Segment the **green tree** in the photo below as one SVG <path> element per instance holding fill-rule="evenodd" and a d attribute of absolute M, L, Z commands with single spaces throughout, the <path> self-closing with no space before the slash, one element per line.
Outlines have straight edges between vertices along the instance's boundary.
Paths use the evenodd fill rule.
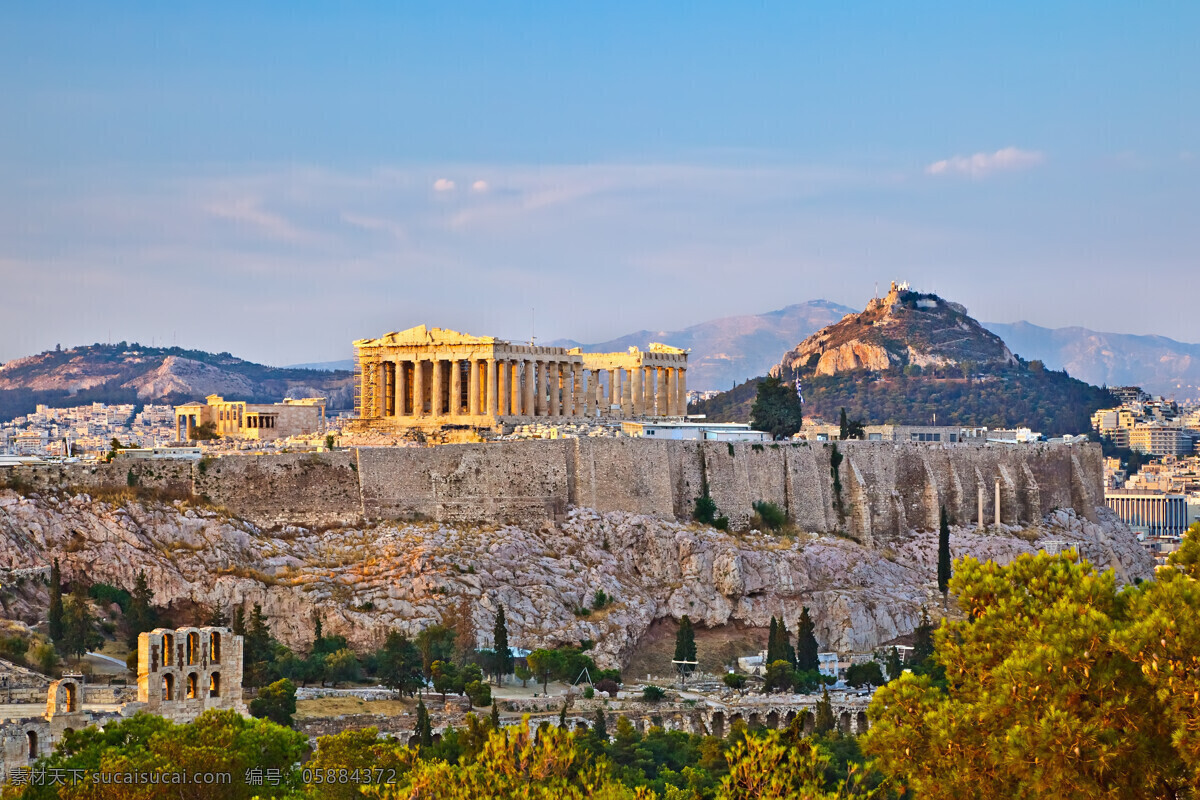
<path fill-rule="evenodd" d="M 676 637 L 674 656 L 676 662 L 690 661 L 694 663 L 697 659 L 697 653 L 694 632 L 689 615 L 683 615 Z M 688 665 L 676 664 L 679 671 L 686 676 L 694 670 L 694 665 Z"/>
<path fill-rule="evenodd" d="M 887 673 L 888 680 L 895 680 L 903 671 L 903 667 L 899 653 L 898 648 L 894 646 L 888 652 L 886 662 Z"/>
<path fill-rule="evenodd" d="M 454 645 L 455 639 L 454 631 L 440 624 L 423 629 L 415 638 L 415 642 L 422 657 L 423 670 L 426 677 L 432 677 L 432 666 L 435 661 L 449 661 L 453 659 L 455 651 Z"/>
<path fill-rule="evenodd" d="M 840 423 L 839 440 L 856 439 L 863 440 L 867 438 L 863 421 L 859 419 L 848 419 L 845 407 L 842 407 L 840 411 Z"/>
<path fill-rule="evenodd" d="M 522 686 L 523 688 L 527 686 L 527 681 L 535 677 L 533 672 L 526 666 L 522 664 L 516 664 L 514 668 L 514 674 L 516 678 L 522 681 Z"/>
<path fill-rule="evenodd" d="M 563 670 L 563 658 L 559 651 L 541 648 L 531 652 L 527 658 L 529 668 L 543 686 L 543 693 L 548 693 L 548 682 Z"/>
<path fill-rule="evenodd" d="M 770 433 L 775 440 L 786 439 L 798 432 L 802 425 L 802 405 L 793 385 L 785 383 L 778 377 L 769 376 L 761 381 L 758 385 L 756 398 L 751 409 L 751 424 L 754 429 Z"/>
<path fill-rule="evenodd" d="M 845 680 L 847 684 L 853 687 L 874 686 L 880 686 L 886 683 L 880 664 L 874 660 L 864 663 L 851 665 L 846 672 Z"/>
<path fill-rule="evenodd" d="M 819 670 L 818 652 L 819 648 L 815 635 L 815 624 L 811 618 L 808 607 L 802 607 L 802 612 L 798 623 L 796 653 L 796 668 L 802 672 Z"/>
<path fill-rule="evenodd" d="M 764 677 L 763 693 L 791 691 L 795 682 L 795 670 L 792 664 L 785 660 L 777 660 L 768 664 Z"/>
<path fill-rule="evenodd" d="M 346 647 L 326 656 L 325 662 L 325 679 L 335 686 L 340 683 L 352 682 L 361 679 L 361 665 L 356 655 Z"/>
<path fill-rule="evenodd" d="M 392 691 L 409 696 L 413 695 L 423 684 L 421 653 L 413 642 L 400 631 L 391 630 L 377 658 L 379 680 Z"/>
<path fill-rule="evenodd" d="M 773 730 L 764 735 L 746 738 L 736 743 L 727 754 L 729 773 L 722 781 L 717 796 L 722 800 L 791 800 L 796 797 L 805 800 L 841 800 L 852 797 L 869 798 L 876 795 L 878 790 L 867 787 L 864 772 L 852 767 L 846 778 L 834 780 L 831 788 L 829 776 L 832 755 L 814 743 L 803 743 L 798 747 L 786 739 L 787 733 Z"/>
<path fill-rule="evenodd" d="M 943 598 L 946 598 L 951 575 L 950 530 L 946 508 L 943 504 L 940 508 L 939 521 L 939 534 L 937 579 L 939 591 L 943 592 Z"/>
<path fill-rule="evenodd" d="M 823 689 L 821 700 L 817 702 L 814 724 L 814 730 L 818 735 L 830 733 L 836 727 L 836 723 L 833 712 L 831 700 L 827 689 Z"/>
<path fill-rule="evenodd" d="M 418 702 L 414 732 L 417 739 L 417 744 L 421 747 L 431 747 L 433 743 L 431 721 L 422 697 Z"/>
<path fill-rule="evenodd" d="M 725 686 L 731 689 L 740 691 L 744 688 L 747 682 L 746 676 L 736 673 L 729 672 L 723 676 L 723 682 Z"/>
<path fill-rule="evenodd" d="M 274 682 L 267 686 L 260 689 L 257 695 L 249 704 L 249 711 L 254 717 L 267 719 L 279 725 L 293 727 L 293 716 L 296 711 L 296 686 L 289 680 L 285 678 Z"/>
<path fill-rule="evenodd" d="M 65 630 L 64 621 L 64 609 L 62 593 L 62 582 L 58 559 L 56 557 L 52 563 L 50 575 L 49 595 L 48 631 L 51 639 L 55 644 L 62 642 Z"/>
<path fill-rule="evenodd" d="M 703 524 L 713 524 L 716 515 L 717 507 L 715 502 L 706 491 L 705 493 L 696 498 L 694 506 L 693 519 Z"/>
<path fill-rule="evenodd" d="M 149 588 L 144 570 L 140 570 L 132 593 L 126 618 L 128 633 L 127 641 L 131 648 L 136 648 L 139 635 L 144 632 L 148 632 L 154 629 L 157 625 L 156 615 L 152 603 L 152 594 Z"/>
<path fill-rule="evenodd" d="M 500 730 L 501 726 L 501 721 L 498 704 L 494 699 L 491 706 L 490 719 L 491 730 Z"/>
<path fill-rule="evenodd" d="M 508 641 L 508 635 L 504 608 L 501 603 L 497 609 L 493 633 L 493 641 L 495 657 L 494 662 L 495 674 L 498 685 L 503 685 L 503 677 L 513 671 L 514 659 Z"/>
<path fill-rule="evenodd" d="M 64 633 L 62 643 L 64 653 L 78 659 L 101 644 L 103 639 L 95 630 L 95 623 L 82 582 L 76 581 L 64 609 Z"/>
<path fill-rule="evenodd" d="M 935 627 L 930 621 L 927 609 L 923 607 L 920 623 L 914 631 L 913 648 L 910 658 L 912 664 L 917 667 L 924 665 L 932 656 L 934 652 L 934 635 Z"/>

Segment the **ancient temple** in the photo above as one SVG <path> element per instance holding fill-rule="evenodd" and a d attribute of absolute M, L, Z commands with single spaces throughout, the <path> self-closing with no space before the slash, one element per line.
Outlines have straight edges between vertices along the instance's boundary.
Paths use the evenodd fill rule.
<path fill-rule="evenodd" d="M 480 337 L 423 325 L 375 339 L 355 340 L 356 417 L 371 427 L 425 429 L 455 425 L 497 429 L 540 419 L 565 421 L 611 417 L 624 419 L 685 416 L 687 351 L 654 342 L 645 353 L 634 346 L 624 353 L 585 353 L 580 350 L 513 343 L 493 337 Z"/>

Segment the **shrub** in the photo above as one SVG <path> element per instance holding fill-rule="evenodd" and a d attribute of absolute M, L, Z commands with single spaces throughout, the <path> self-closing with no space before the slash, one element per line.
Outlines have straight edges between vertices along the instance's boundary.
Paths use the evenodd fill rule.
<path fill-rule="evenodd" d="M 662 701 L 665 697 L 666 693 L 662 688 L 652 685 L 643 687 L 642 700 L 645 702 L 656 703 Z"/>
<path fill-rule="evenodd" d="M 595 591 L 593 598 L 592 607 L 595 610 L 600 610 L 606 607 L 612 603 L 613 598 L 605 593 L 601 588 Z"/>
<path fill-rule="evenodd" d="M 479 707 L 490 706 L 492 702 L 491 690 L 489 685 L 481 681 L 475 680 L 466 684 L 464 688 L 464 692 L 471 701 L 472 706 Z"/>
<path fill-rule="evenodd" d="M 595 691 L 607 693 L 612 697 L 615 698 L 619 690 L 619 684 L 615 681 L 609 678 L 605 678 L 594 682 Z"/>
<path fill-rule="evenodd" d="M 772 530 L 778 530 L 786 524 L 786 514 L 780 507 L 773 503 L 766 501 L 757 501 L 751 504 L 754 511 L 762 521 L 764 525 Z"/>
<path fill-rule="evenodd" d="M 729 520 L 727 516 L 723 515 L 716 518 L 713 522 L 713 527 L 720 530 L 725 531 L 729 531 Z"/>
<path fill-rule="evenodd" d="M 128 590 L 105 583 L 97 583 L 88 588 L 88 596 L 104 604 L 117 604 L 123 612 L 127 612 L 132 598 Z"/>
<path fill-rule="evenodd" d="M 744 688 L 747 682 L 746 676 L 735 673 L 726 673 L 723 677 L 723 682 L 729 689 L 740 690 Z"/>
<path fill-rule="evenodd" d="M 717 511 L 717 507 L 714 500 L 706 493 L 695 499 L 695 507 L 693 513 L 693 519 L 703 524 L 712 524 Z"/>
<path fill-rule="evenodd" d="M 595 694 L 595 690 L 592 686 L 584 687 L 583 694 L 584 699 L 593 699 Z"/>

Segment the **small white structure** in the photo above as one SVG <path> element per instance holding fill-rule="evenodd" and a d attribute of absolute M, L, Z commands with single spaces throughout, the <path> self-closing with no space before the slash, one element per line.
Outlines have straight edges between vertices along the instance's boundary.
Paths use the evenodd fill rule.
<path fill-rule="evenodd" d="M 818 670 L 822 675 L 836 679 L 839 677 L 839 665 L 838 654 L 835 652 L 825 652 L 823 653 L 818 653 Z"/>
<path fill-rule="evenodd" d="M 198 460 L 204 455 L 200 447 L 154 447 L 152 448 L 133 448 L 121 449 L 117 451 L 115 458 L 120 459 L 143 459 Z"/>
<path fill-rule="evenodd" d="M 771 435 L 766 432 L 753 430 L 749 424 L 741 423 L 688 422 L 668 421 L 629 421 L 622 424 L 622 434 L 633 437 L 676 440 L 706 440 L 730 442 L 764 442 L 771 441 Z"/>

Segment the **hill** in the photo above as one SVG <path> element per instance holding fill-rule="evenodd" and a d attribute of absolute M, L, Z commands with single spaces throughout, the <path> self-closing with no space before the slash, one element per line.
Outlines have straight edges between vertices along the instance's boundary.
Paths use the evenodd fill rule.
<path fill-rule="evenodd" d="M 762 375 L 778 360 L 780 352 L 811 333 L 841 318 L 852 309 L 826 300 L 813 300 L 762 314 L 720 318 L 675 331 L 640 331 L 605 342 L 587 345 L 571 340 L 559 340 L 547 343 L 551 346 L 578 347 L 591 352 L 611 352 L 624 350 L 631 346 L 646 349 L 652 340 L 691 350 L 688 371 L 688 387 L 694 390 L 724 389 L 753 376 Z"/>
<path fill-rule="evenodd" d="M 984 323 L 985 327 L 1003 338 L 1014 350 L 1025 358 L 1042 360 L 1050 369 L 1064 369 L 1074 377 L 1098 385 L 1139 385 L 1150 393 L 1182 400 L 1200 398 L 1200 344 L 1183 343 L 1166 337 L 1150 335 L 1134 335 L 1095 331 L 1080 327 L 1046 328 L 1022 321 L 1014 323 Z"/>
<path fill-rule="evenodd" d="M 38 403 L 59 407 L 97 402 L 118 403 L 187 402 L 215 393 L 255 402 L 276 402 L 287 396 L 324 396 L 332 409 L 352 407 L 352 373 L 297 369 L 283 369 L 252 363 L 225 353 L 216 354 L 180 348 L 157 348 L 122 342 L 115 344 L 98 344 L 51 351 L 7 362 L 0 367 L 0 418 L 5 419 L 32 411 Z"/>
<path fill-rule="evenodd" d="M 961 305 L 894 285 L 885 298 L 872 300 L 863 312 L 849 315 L 812 335 L 785 353 L 770 373 L 789 381 L 800 379 L 804 389 L 806 417 L 834 420 L 844 406 L 848 414 L 869 424 L 941 424 L 998 427 L 1028 426 L 1049 435 L 1086 432 L 1095 409 L 1115 404 L 1115 398 L 1104 390 L 1047 368 L 1040 362 L 1026 362 L 1014 356 L 1003 340 L 971 318 Z M 758 382 L 753 380 L 689 409 L 716 421 L 748 421 Z"/>

